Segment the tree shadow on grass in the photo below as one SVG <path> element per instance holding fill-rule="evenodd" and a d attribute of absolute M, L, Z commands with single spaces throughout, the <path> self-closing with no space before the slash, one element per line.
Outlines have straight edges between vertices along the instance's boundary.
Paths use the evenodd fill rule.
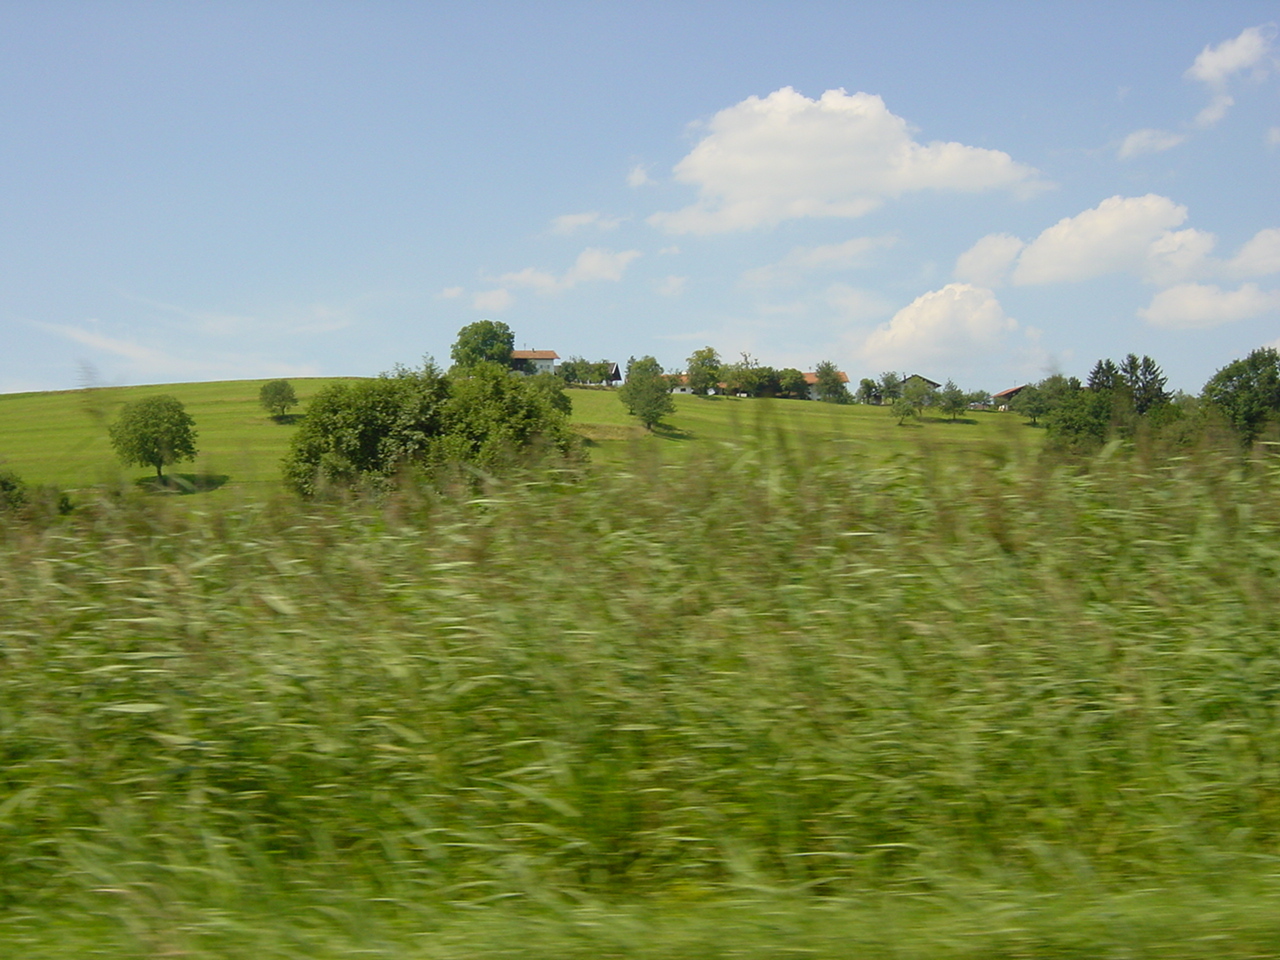
<path fill-rule="evenodd" d="M 223 486 L 230 478 L 226 475 L 182 473 L 184 474 L 169 474 L 162 478 L 150 476 L 135 481 L 137 486 L 149 492 L 174 495 L 186 495 L 211 491 Z"/>
<path fill-rule="evenodd" d="M 270 418 L 273 422 L 283 425 L 293 425 L 300 421 L 305 415 L 301 413 L 283 413 L 285 414 L 271 415 Z"/>
<path fill-rule="evenodd" d="M 666 424 L 658 423 L 653 426 L 651 431 L 653 435 L 673 440 L 686 441 L 691 440 L 695 437 L 692 432 Z"/>
<path fill-rule="evenodd" d="M 960 417 L 953 419 L 949 417 L 930 417 L 921 419 L 932 423 L 970 425 L 977 425 L 978 421 L 974 419 L 965 417 Z"/>

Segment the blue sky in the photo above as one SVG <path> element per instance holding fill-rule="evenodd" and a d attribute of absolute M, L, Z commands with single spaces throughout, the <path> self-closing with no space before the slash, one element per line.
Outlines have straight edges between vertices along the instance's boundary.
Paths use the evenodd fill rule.
<path fill-rule="evenodd" d="M 46 3 L 0 3 L 0 391 L 277 376 L 370 375 L 430 354 L 444 363 L 458 328 L 486 316 L 509 323 L 522 346 L 615 361 L 650 353 L 673 369 L 700 346 L 803 370 L 830 358 L 855 379 L 895 368 L 993 391 L 1058 371 L 1084 376 L 1097 357 L 1150 353 L 1176 386 L 1195 393 L 1218 367 L 1280 336 L 1280 5 L 1269 3 L 393 3 Z"/>

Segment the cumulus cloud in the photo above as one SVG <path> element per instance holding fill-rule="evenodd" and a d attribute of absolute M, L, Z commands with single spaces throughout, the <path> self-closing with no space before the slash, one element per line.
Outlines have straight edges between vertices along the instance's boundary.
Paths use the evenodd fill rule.
<path fill-rule="evenodd" d="M 939 141 L 923 144 L 915 141 L 906 120 L 891 113 L 879 96 L 830 89 L 815 101 L 787 86 L 762 98 L 753 96 L 716 114 L 709 123 L 709 132 L 675 167 L 675 180 L 698 188 L 698 202 L 679 211 L 655 213 L 648 221 L 672 233 L 706 234 L 772 225 L 786 220 L 811 217 L 859 217 L 875 209 L 887 199 L 927 189 L 973 192 L 1000 189 L 1030 190 L 1043 186 L 1036 169 L 1016 162 L 1004 152 Z"/>
<path fill-rule="evenodd" d="M 511 287 L 528 287 L 542 294 L 558 293 L 571 289 L 581 283 L 595 281 L 617 281 L 621 279 L 628 265 L 641 255 L 640 251 L 634 250 L 616 252 L 600 248 L 587 248 L 580 253 L 575 262 L 567 271 L 559 276 L 531 267 L 503 274 L 497 278 L 497 282 L 504 290 Z"/>
<path fill-rule="evenodd" d="M 778 284 L 794 282 L 806 274 L 818 271 L 834 271 L 854 269 L 865 265 L 872 251 L 892 246 L 897 240 L 891 236 L 876 237 L 861 237 L 835 244 L 794 248 L 780 260 L 775 263 L 745 271 L 742 277 L 744 282 L 754 285 Z"/>
<path fill-rule="evenodd" d="M 1128 159 L 1146 154 L 1162 152 L 1179 145 L 1187 139 L 1186 135 L 1155 129 L 1148 128 L 1135 131 L 1125 138 L 1118 151 L 1118 156 L 1122 159 Z"/>
<path fill-rule="evenodd" d="M 984 237 L 958 258 L 954 272 L 955 279 L 981 286 L 997 287 L 1011 274 L 1013 284 L 1028 285 L 1085 280 L 1110 273 L 1129 272 L 1152 284 L 1170 286 L 1213 277 L 1246 279 L 1280 272 L 1280 228 L 1263 229 L 1241 247 L 1233 258 L 1226 260 L 1212 256 L 1217 240 L 1214 234 L 1192 228 L 1178 229 L 1188 216 L 1186 208 L 1165 197 L 1152 194 L 1137 198 L 1111 197 L 1092 209 L 1059 221 L 1028 244 L 1006 233 Z"/>
<path fill-rule="evenodd" d="M 1227 263 L 1227 272 L 1233 276 L 1242 277 L 1261 276 L 1280 272 L 1280 229 L 1270 228 L 1259 231 L 1255 236 L 1245 243 L 1235 257 Z"/>
<path fill-rule="evenodd" d="M 1187 78 L 1206 84 L 1214 94 L 1212 100 L 1197 116 L 1195 122 L 1199 127 L 1212 127 L 1223 118 L 1234 103 L 1234 99 L 1225 91 L 1229 82 L 1247 71 L 1257 78 L 1265 76 L 1272 59 L 1271 54 L 1275 28 L 1269 25 L 1246 28 L 1236 37 L 1214 46 L 1206 46 L 1185 74 Z"/>
<path fill-rule="evenodd" d="M 1021 239 L 1008 234 L 993 234 L 982 238 L 958 258 L 954 271 L 955 279 L 985 287 L 996 287 L 1004 282 L 1010 268 L 1025 245 Z"/>
<path fill-rule="evenodd" d="M 1175 283 L 1217 268 L 1210 256 L 1217 239 L 1212 233 L 1191 229 L 1176 231 L 1167 231 L 1155 239 L 1148 248 L 1142 275 L 1147 281 L 1158 284 Z"/>
<path fill-rule="evenodd" d="M 1213 235 L 1191 230 L 1172 233 L 1188 217 L 1186 208 L 1161 195 L 1149 194 L 1138 198 L 1110 197 L 1095 207 L 1047 228 L 1020 253 L 1012 278 L 1015 284 L 1025 285 L 1082 280 L 1114 272 L 1135 272 L 1157 280 L 1168 280 L 1173 267 L 1189 272 L 1214 243 Z"/>
<path fill-rule="evenodd" d="M 515 297 L 507 290 L 502 288 L 476 293 L 472 299 L 472 307 L 478 311 L 498 313 L 505 311 L 514 303 Z"/>
<path fill-rule="evenodd" d="M 1275 31 L 1271 26 L 1253 26 L 1245 29 L 1236 37 L 1214 46 L 1206 46 L 1185 74 L 1189 78 L 1214 86 L 1220 86 L 1239 73 L 1260 67 L 1265 68 Z"/>
<path fill-rule="evenodd" d="M 1005 346 L 1008 335 L 1017 329 L 1017 321 L 1007 316 L 991 290 L 969 284 L 955 283 L 921 296 L 897 312 L 889 322 L 878 327 L 867 339 L 861 350 L 863 360 L 880 369 L 912 369 L 931 364 L 954 363 L 989 355 Z"/>
<path fill-rule="evenodd" d="M 1250 319 L 1271 313 L 1280 313 L 1280 290 L 1263 291 L 1255 283 L 1247 283 L 1235 290 L 1224 291 L 1217 286 L 1187 283 L 1159 291 L 1153 298 L 1149 306 L 1138 311 L 1139 315 L 1154 326 L 1172 329 L 1207 329 L 1227 323 Z"/>
<path fill-rule="evenodd" d="M 607 218 L 595 211 L 582 213 L 561 215 L 553 219 L 551 229 L 552 234 L 568 235 L 583 227 L 593 226 L 601 230 L 614 230 L 623 222 L 623 218 Z"/>

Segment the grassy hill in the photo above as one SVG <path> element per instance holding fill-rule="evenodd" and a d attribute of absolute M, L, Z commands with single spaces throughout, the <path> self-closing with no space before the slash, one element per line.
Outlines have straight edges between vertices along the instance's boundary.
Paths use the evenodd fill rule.
<path fill-rule="evenodd" d="M 71 489 L 147 476 L 149 469 L 121 467 L 110 446 L 106 428 L 125 402 L 164 392 L 178 397 L 196 421 L 200 454 L 194 464 L 179 464 L 175 472 L 213 476 L 233 491 L 267 490 L 279 482 L 279 465 L 294 427 L 273 421 L 257 403 L 262 380 L 248 380 L 0 395 L 0 469 L 14 470 L 30 484 L 51 484 Z M 999 446 L 1035 449 L 1041 444 L 1041 431 L 1027 428 L 1020 417 L 980 412 L 955 422 L 931 418 L 901 426 L 884 408 L 860 406 L 841 407 L 803 401 L 675 396 L 676 413 L 650 434 L 626 413 L 613 390 L 572 389 L 574 427 L 584 438 L 594 464 L 619 464 L 637 448 L 657 451 L 663 459 L 680 459 L 702 442 L 782 437 L 801 446 L 839 440 L 851 451 L 878 458 L 907 450 L 927 448 L 951 453 Z M 341 378 L 293 379 L 302 412 L 314 393 Z"/>

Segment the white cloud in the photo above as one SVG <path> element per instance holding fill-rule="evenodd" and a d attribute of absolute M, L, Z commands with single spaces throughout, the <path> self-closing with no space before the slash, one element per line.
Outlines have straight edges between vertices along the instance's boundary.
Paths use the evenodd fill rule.
<path fill-rule="evenodd" d="M 861 350 L 863 360 L 880 369 L 914 369 L 946 363 L 954 364 L 986 356 L 1004 347 L 1009 334 L 1018 328 L 1017 322 L 1007 315 L 991 290 L 967 284 L 956 283 L 925 294 L 897 312 L 889 322 L 880 326 L 869 336 Z"/>
<path fill-rule="evenodd" d="M 502 312 L 509 308 L 514 302 L 514 297 L 507 289 L 501 289 L 479 292 L 473 296 L 472 305 L 474 309 L 484 312 Z"/>
<path fill-rule="evenodd" d="M 684 291 L 688 278 L 684 276 L 669 275 L 657 284 L 656 288 L 656 292 L 662 296 L 673 297 L 681 295 Z"/>
<path fill-rule="evenodd" d="M 641 255 L 640 251 L 634 250 L 615 252 L 598 248 L 588 248 L 579 255 L 574 265 L 563 277 L 561 283 L 565 290 L 581 282 L 594 281 L 617 281 L 621 280 L 627 266 Z"/>
<path fill-rule="evenodd" d="M 1194 121 L 1197 126 L 1204 127 L 1210 127 L 1216 125 L 1226 114 L 1234 103 L 1234 98 L 1224 93 L 1216 94 L 1212 101 L 1198 113 Z"/>
<path fill-rule="evenodd" d="M 642 254 L 636 250 L 616 252 L 599 248 L 587 248 L 580 253 L 572 267 L 559 277 L 529 266 L 519 271 L 504 273 L 496 281 L 505 289 L 509 287 L 529 287 L 542 294 L 556 293 L 571 289 L 580 283 L 594 281 L 617 281 L 621 279 L 628 265 Z"/>
<path fill-rule="evenodd" d="M 1122 160 L 1146 154 L 1161 152 L 1172 148 L 1182 143 L 1187 139 L 1186 135 L 1155 129 L 1147 128 L 1135 131 L 1125 138 L 1118 151 L 1118 155 Z"/>
<path fill-rule="evenodd" d="M 1204 329 L 1280 311 L 1280 291 L 1262 291 L 1255 283 L 1247 283 L 1233 291 L 1224 291 L 1215 285 L 1187 283 L 1157 292 L 1149 306 L 1137 312 L 1152 326 L 1175 329 Z"/>
<path fill-rule="evenodd" d="M 598 212 L 594 211 L 577 214 L 568 214 L 559 216 L 553 219 L 551 230 L 552 234 L 568 235 L 583 227 L 594 226 L 601 230 L 614 230 L 623 222 L 623 218 L 605 218 Z"/>
<path fill-rule="evenodd" d="M 757 285 L 794 282 L 807 273 L 818 271 L 834 271 L 854 269 L 865 265 L 872 251 L 891 246 L 896 242 L 896 238 L 889 236 L 855 238 L 841 243 L 811 247 L 796 247 L 776 263 L 748 270 L 741 276 L 744 282 Z"/>
<path fill-rule="evenodd" d="M 1001 285 L 1006 278 L 1008 271 L 1025 245 L 1021 239 L 1007 234 L 993 234 L 982 238 L 958 258 L 953 272 L 956 279 L 980 286 L 993 287 Z"/>
<path fill-rule="evenodd" d="M 562 289 L 560 282 L 555 276 L 548 272 L 538 270 L 532 267 L 527 267 L 519 271 L 510 272 L 503 274 L 498 278 L 498 282 L 506 286 L 530 287 L 541 293 L 547 294 Z"/>
<path fill-rule="evenodd" d="M 1155 284 L 1176 283 L 1205 272 L 1215 266 L 1209 257 L 1218 239 L 1212 233 L 1191 229 L 1176 231 L 1167 231 L 1151 243 L 1142 272 L 1144 279 Z"/>
<path fill-rule="evenodd" d="M 462 286 L 445 287 L 439 295 L 443 299 L 453 299 L 462 297 L 466 291 Z"/>
<path fill-rule="evenodd" d="M 678 255 L 681 251 L 679 245 L 670 245 L 662 248 L 658 251 L 659 255 Z"/>
<path fill-rule="evenodd" d="M 1225 267 L 1230 275 L 1238 277 L 1248 277 L 1259 276 L 1280 272 L 1280 229 L 1270 228 L 1259 231 L 1255 236 L 1245 243 L 1235 257 Z"/>
<path fill-rule="evenodd" d="M 629 172 L 627 178 L 627 183 L 632 189 L 656 183 L 648 174 L 646 167 L 637 163 Z"/>
<path fill-rule="evenodd" d="M 1043 186 L 1035 169 L 1016 162 L 1006 153 L 949 142 L 917 143 L 906 121 L 890 112 L 879 96 L 830 89 L 815 101 L 787 87 L 761 98 L 753 96 L 716 114 L 709 123 L 709 132 L 674 169 L 677 181 L 698 187 L 698 202 L 681 210 L 654 214 L 648 221 L 672 233 L 710 233 L 747 229 L 805 217 L 859 217 L 891 198 L 927 189 L 973 192 L 1004 188 L 1027 190 Z"/>
<path fill-rule="evenodd" d="M 1221 86 L 1236 74 L 1260 66 L 1269 54 L 1275 28 L 1256 26 L 1244 29 L 1236 38 L 1225 41 L 1213 47 L 1206 46 L 1185 74 L 1189 78 L 1214 86 Z"/>
<path fill-rule="evenodd" d="M 1235 101 L 1226 91 L 1228 82 L 1248 70 L 1256 79 L 1265 76 L 1271 60 L 1272 42 L 1275 32 L 1274 26 L 1247 27 L 1236 37 L 1211 47 L 1207 45 L 1186 72 L 1186 77 L 1206 84 L 1214 92 L 1213 100 L 1196 116 L 1195 123 L 1202 127 L 1211 127 L 1223 118 Z"/>
<path fill-rule="evenodd" d="M 1280 146 L 1280 126 L 1278 126 L 1269 128 L 1266 137 L 1267 146 Z"/>
<path fill-rule="evenodd" d="M 1044 231 L 1022 251 L 1012 278 L 1014 283 L 1022 285 L 1081 280 L 1109 273 L 1127 271 L 1142 273 L 1147 269 L 1154 245 L 1163 240 L 1171 229 L 1182 224 L 1187 216 L 1186 208 L 1165 197 L 1149 194 L 1138 198 L 1111 197 L 1092 209 L 1062 220 Z"/>

